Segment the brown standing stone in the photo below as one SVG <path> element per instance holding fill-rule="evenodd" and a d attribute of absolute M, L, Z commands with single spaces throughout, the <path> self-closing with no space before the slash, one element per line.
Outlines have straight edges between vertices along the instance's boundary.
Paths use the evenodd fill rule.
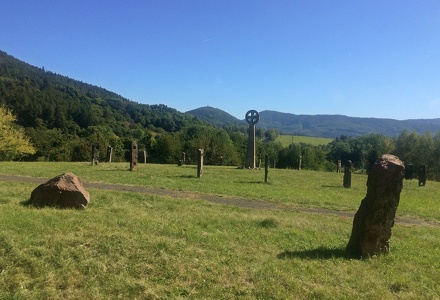
<path fill-rule="evenodd" d="M 347 254 L 352 257 L 366 257 L 382 253 L 389 253 L 389 240 L 391 236 L 391 228 L 393 227 L 395 215 L 400 199 L 400 193 L 403 186 L 404 170 L 403 162 L 397 157 L 386 153 L 375 162 L 368 176 L 367 185 L 367 193 L 354 217 L 352 232 L 351 236 L 346 248 Z"/>
<path fill-rule="evenodd" d="M 138 147 L 137 142 L 133 141 L 132 143 L 131 152 L 130 171 L 138 170 Z"/>
<path fill-rule="evenodd" d="M 351 170 L 352 168 L 352 164 L 351 160 L 348 160 L 345 165 L 344 168 L 343 186 L 346 188 L 351 188 L 351 175 L 352 171 Z"/>
<path fill-rule="evenodd" d="M 426 184 L 426 169 L 425 165 L 420 165 L 418 169 L 418 175 L 419 181 L 418 185 L 421 186 L 425 186 Z"/>
<path fill-rule="evenodd" d="M 84 188 L 81 179 L 72 173 L 66 173 L 55 177 L 40 185 L 32 191 L 29 203 L 36 206 L 41 207 L 48 206 L 64 208 L 85 208 L 90 201 L 90 195 Z"/>
<path fill-rule="evenodd" d="M 96 143 L 92 145 L 92 165 L 98 165 L 99 159 L 99 143 Z"/>

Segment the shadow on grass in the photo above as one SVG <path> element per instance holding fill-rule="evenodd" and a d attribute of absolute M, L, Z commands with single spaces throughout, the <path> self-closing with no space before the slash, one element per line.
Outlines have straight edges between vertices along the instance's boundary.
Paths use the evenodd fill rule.
<path fill-rule="evenodd" d="M 328 248 L 318 247 L 320 248 L 310 250 L 292 251 L 285 251 L 277 255 L 277 259 L 292 259 L 296 258 L 307 259 L 326 259 L 345 258 L 349 258 L 345 250 L 340 248 Z"/>
<path fill-rule="evenodd" d="M 42 203 L 35 203 L 30 200 L 32 199 L 27 199 L 29 200 L 24 200 L 19 202 L 20 204 L 21 205 L 25 207 L 37 208 L 38 209 L 49 208 L 65 210 L 74 210 L 72 209 L 81 210 L 86 208 L 84 207 L 65 207 L 57 205 L 50 205 Z"/>
<path fill-rule="evenodd" d="M 29 199 L 21 201 L 20 200 L 20 205 L 27 207 L 32 206 L 33 206 L 32 202 L 30 201 L 30 197 Z"/>
<path fill-rule="evenodd" d="M 335 188 L 340 189 L 344 188 L 342 184 L 340 185 L 321 185 L 322 188 Z"/>
<path fill-rule="evenodd" d="M 95 167 L 95 170 L 101 172 L 118 172 L 130 170 L 129 167 L 125 168 L 121 169 L 123 168 L 117 169 L 118 168 L 112 169 L 100 169 Z M 92 165 L 91 167 L 93 167 Z"/>
<path fill-rule="evenodd" d="M 166 175 L 167 178 L 197 178 L 197 176 L 195 175 Z M 203 175 L 202 176 L 203 178 Z"/>
<path fill-rule="evenodd" d="M 271 182 L 264 182 L 264 180 L 260 180 L 262 181 L 234 181 L 234 183 L 245 184 L 267 184 L 271 185 Z"/>

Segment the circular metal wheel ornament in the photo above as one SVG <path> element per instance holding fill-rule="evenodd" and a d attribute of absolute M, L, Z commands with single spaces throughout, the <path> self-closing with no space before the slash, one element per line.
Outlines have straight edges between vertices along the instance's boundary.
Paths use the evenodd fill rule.
<path fill-rule="evenodd" d="M 246 113 L 245 118 L 246 122 L 250 125 L 255 125 L 259 120 L 259 113 L 255 110 L 250 110 Z"/>

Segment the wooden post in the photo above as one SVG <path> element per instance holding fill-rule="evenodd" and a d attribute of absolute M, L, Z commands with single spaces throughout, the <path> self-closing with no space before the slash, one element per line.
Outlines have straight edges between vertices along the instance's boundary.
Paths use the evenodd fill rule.
<path fill-rule="evenodd" d="M 108 163 L 112 162 L 112 154 L 113 148 L 110 146 L 108 146 L 107 149 L 107 157 L 106 155 L 107 162 L 110 162 Z"/>
<path fill-rule="evenodd" d="M 92 165 L 97 165 L 99 161 L 99 145 L 100 144 L 96 143 L 92 145 Z"/>
<path fill-rule="evenodd" d="M 197 177 L 200 178 L 202 176 L 203 172 L 203 163 L 204 149 L 198 149 L 198 160 L 197 173 Z"/>
<path fill-rule="evenodd" d="M 264 182 L 267 183 L 268 175 L 269 161 L 269 157 L 266 153 L 265 158 L 265 177 Z"/>

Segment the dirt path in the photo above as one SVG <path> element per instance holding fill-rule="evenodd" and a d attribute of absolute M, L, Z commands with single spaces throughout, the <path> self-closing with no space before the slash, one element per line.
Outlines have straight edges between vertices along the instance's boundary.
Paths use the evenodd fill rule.
<path fill-rule="evenodd" d="M 83 184 L 85 188 L 103 189 L 107 190 L 124 191 L 136 192 L 167 197 L 186 199 L 195 199 L 207 201 L 212 203 L 235 206 L 244 208 L 266 210 L 278 210 L 295 211 L 326 215 L 335 215 L 348 218 L 353 218 L 355 212 L 341 211 L 329 209 L 315 208 L 309 208 L 284 204 L 280 204 L 262 200 L 228 197 L 230 196 L 220 196 L 208 194 L 203 194 L 195 192 L 173 190 L 143 186 L 137 186 L 117 184 L 99 183 L 88 182 Z M 396 223 L 404 225 L 414 225 L 436 227 L 440 227 L 440 222 L 422 220 L 424 219 L 405 217 L 396 217 Z M 50 178 L 40 178 L 12 175 L 0 175 L 0 181 L 8 181 L 29 182 L 39 184 L 46 182 Z"/>

